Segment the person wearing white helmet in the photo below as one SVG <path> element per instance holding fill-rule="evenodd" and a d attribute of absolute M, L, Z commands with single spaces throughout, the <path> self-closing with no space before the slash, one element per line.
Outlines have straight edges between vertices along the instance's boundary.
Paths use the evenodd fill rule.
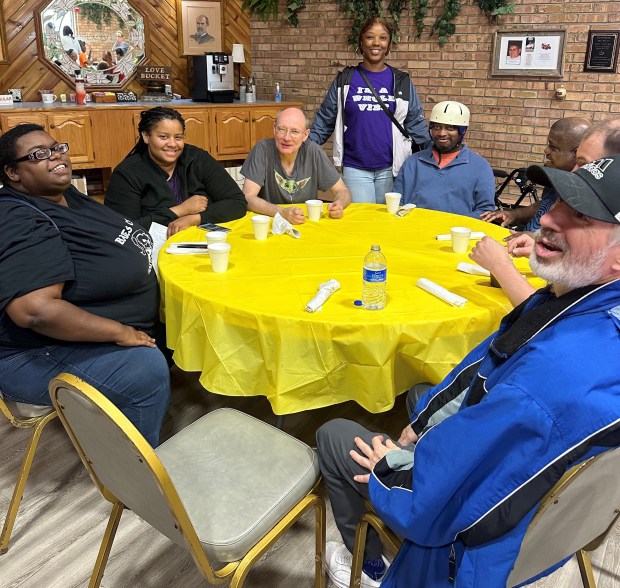
<path fill-rule="evenodd" d="M 484 158 L 467 147 L 464 143 L 464 138 L 470 123 L 470 111 L 465 105 L 454 101 L 443 101 L 433 107 L 430 118 L 429 131 L 432 142 L 432 146 L 410 156 L 402 166 L 393 186 L 393 191 L 402 194 L 401 204 L 412 203 L 419 207 L 469 216 L 477 219 L 482 212 L 495 209 L 494 200 L 495 182 L 491 166 Z"/>

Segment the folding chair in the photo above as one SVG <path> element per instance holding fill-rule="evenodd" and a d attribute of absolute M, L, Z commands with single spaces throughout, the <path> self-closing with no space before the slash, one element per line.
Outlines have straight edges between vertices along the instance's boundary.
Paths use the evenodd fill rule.
<path fill-rule="evenodd" d="M 585 588 L 596 588 L 588 551 L 594 550 L 603 542 L 615 523 L 620 512 L 620 486 L 617 481 L 620 468 L 620 448 L 616 448 L 589 459 L 569 469 L 544 498 L 537 512 L 530 523 L 521 546 L 520 551 L 506 586 L 511 588 L 535 576 L 551 566 L 576 553 L 582 581 Z"/>
<path fill-rule="evenodd" d="M 311 493 L 320 476 L 316 453 L 304 443 L 265 423 L 235 410 L 220 409 L 205 415 L 154 450 L 120 411 L 98 391 L 75 376 L 62 374 L 50 382 L 50 395 L 61 420 L 96 486 L 113 507 L 90 581 L 90 588 L 99 587 L 121 515 L 125 506 L 177 544 L 187 549 L 204 577 L 213 585 L 230 580 L 232 587 L 241 586 L 251 567 L 307 510 L 314 508 L 316 525 L 315 587 L 324 588 L 322 564 L 325 540 L 325 506 L 322 498 Z"/>
<path fill-rule="evenodd" d="M 538 510 L 529 525 L 520 548 L 519 554 L 507 582 L 507 588 L 512 588 L 527 581 L 575 553 L 584 588 L 596 588 L 588 552 L 596 549 L 604 540 L 620 516 L 620 486 L 617 481 L 617 474 L 620 469 L 620 448 L 615 448 L 589 459 L 569 469 L 542 500 Z M 369 512 L 364 515 L 357 526 L 354 550 L 350 588 L 359 588 L 367 530 L 369 523 L 378 532 L 382 540 L 395 553 L 403 542 L 373 513 Z"/>
<path fill-rule="evenodd" d="M 22 464 L 10 502 L 0 538 L 0 556 L 8 551 L 10 538 L 34 457 L 42 431 L 49 421 L 56 417 L 56 412 L 53 407 L 16 402 L 5 399 L 0 391 L 0 411 L 15 428 L 33 428 L 32 435 L 26 449 Z"/>

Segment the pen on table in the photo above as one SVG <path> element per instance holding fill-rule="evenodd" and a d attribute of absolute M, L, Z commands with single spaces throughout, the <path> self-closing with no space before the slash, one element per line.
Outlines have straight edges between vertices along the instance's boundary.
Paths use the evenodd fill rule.
<path fill-rule="evenodd" d="M 197 243 L 193 244 L 180 244 L 174 246 L 177 248 L 191 248 L 208 249 L 208 244 L 200 243 Z"/>

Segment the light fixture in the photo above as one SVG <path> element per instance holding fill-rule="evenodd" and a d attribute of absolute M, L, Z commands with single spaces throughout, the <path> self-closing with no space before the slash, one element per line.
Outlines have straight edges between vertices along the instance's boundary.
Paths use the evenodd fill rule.
<path fill-rule="evenodd" d="M 241 86 L 241 64 L 245 62 L 244 52 L 244 48 L 243 44 L 233 44 L 232 49 L 232 58 L 233 64 L 238 64 L 238 88 L 242 87 Z"/>

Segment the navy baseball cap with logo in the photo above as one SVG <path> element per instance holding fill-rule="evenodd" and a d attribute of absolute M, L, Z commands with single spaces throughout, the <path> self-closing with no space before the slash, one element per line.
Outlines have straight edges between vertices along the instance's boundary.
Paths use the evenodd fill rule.
<path fill-rule="evenodd" d="M 528 167 L 527 172 L 528 178 L 538 184 L 545 186 L 552 187 L 563 201 L 574 210 L 589 217 L 609 223 L 620 224 L 620 154 L 615 154 L 594 161 L 583 166 L 574 173 L 536 165 Z"/>

